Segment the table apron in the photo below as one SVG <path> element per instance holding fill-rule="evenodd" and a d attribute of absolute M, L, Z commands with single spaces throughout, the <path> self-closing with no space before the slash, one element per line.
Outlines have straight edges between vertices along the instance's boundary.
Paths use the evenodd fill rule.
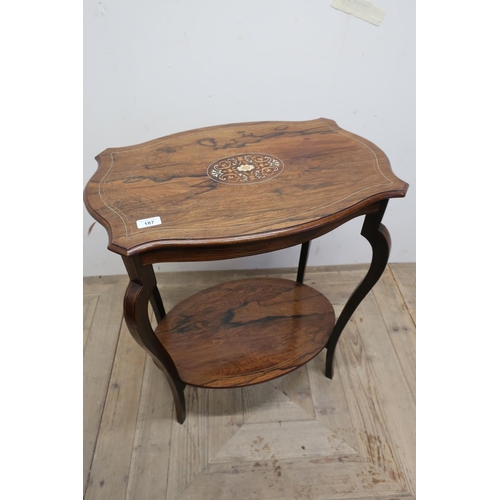
<path fill-rule="evenodd" d="M 197 245 L 193 244 L 177 245 L 166 248 L 148 251 L 144 251 L 140 255 L 142 265 L 171 262 L 189 262 L 223 260 L 249 256 L 271 252 L 295 246 L 312 240 L 330 232 L 354 218 L 372 213 L 377 213 L 380 209 L 380 204 L 378 203 L 339 220 L 286 235 L 271 237 L 266 239 L 232 242 L 227 244 L 213 245 Z"/>

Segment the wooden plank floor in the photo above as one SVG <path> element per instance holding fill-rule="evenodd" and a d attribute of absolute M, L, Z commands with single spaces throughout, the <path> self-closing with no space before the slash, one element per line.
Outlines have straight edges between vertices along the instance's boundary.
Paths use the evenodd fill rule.
<path fill-rule="evenodd" d="M 175 421 L 172 397 L 162 374 L 131 337 L 122 318 L 122 300 L 128 281 L 126 276 L 84 278 L 84 426 L 83 487 L 85 500 L 187 500 L 262 499 L 285 500 L 384 499 L 415 498 L 415 394 L 415 264 L 391 264 L 350 320 L 338 344 L 334 362 L 335 375 L 332 381 L 323 376 L 326 350 L 300 369 L 276 380 L 242 389 L 212 389 L 186 388 L 187 419 L 182 426 Z M 167 310 L 192 294 L 221 282 L 255 276 L 271 276 L 295 279 L 293 270 L 233 272 L 169 273 L 158 274 L 158 285 Z M 305 282 L 327 296 L 334 306 L 337 317 L 353 289 L 365 274 L 367 266 L 308 268 Z"/>

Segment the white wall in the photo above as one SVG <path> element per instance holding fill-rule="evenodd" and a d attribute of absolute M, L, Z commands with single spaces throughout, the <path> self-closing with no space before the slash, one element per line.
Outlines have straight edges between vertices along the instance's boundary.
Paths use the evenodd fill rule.
<path fill-rule="evenodd" d="M 142 0 L 84 1 L 84 185 L 98 166 L 93 158 L 104 149 L 135 144 L 185 130 L 218 124 L 262 120 L 303 120 L 325 117 L 333 119 L 343 128 L 373 141 L 388 155 L 395 174 L 411 184 L 406 198 L 391 200 L 384 220 L 392 235 L 391 263 L 416 261 L 415 239 L 415 2 L 399 0 L 372 0 L 387 12 L 379 28 L 330 7 L 329 0 Z M 309 265 L 348 264 L 370 262 L 370 245 L 358 234 L 363 220 L 357 219 L 312 243 Z M 84 216 L 84 276 L 125 273 L 121 258 L 107 250 L 107 233 L 98 223 L 87 236 L 92 220 L 83 206 Z M 159 266 L 161 270 L 209 269 L 229 269 L 296 266 L 298 257 L 298 247 L 244 259 L 193 264 L 167 264 Z"/>

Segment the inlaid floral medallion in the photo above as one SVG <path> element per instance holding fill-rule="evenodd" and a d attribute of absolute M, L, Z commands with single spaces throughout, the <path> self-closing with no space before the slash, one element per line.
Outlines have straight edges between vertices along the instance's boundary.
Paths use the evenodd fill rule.
<path fill-rule="evenodd" d="M 273 178 L 279 175 L 284 169 L 284 165 L 281 160 L 271 155 L 265 154 L 260 154 L 248 153 L 240 155 L 222 158 L 211 164 L 208 168 L 207 173 L 210 178 L 218 182 L 234 184 L 239 183 L 255 183 L 265 181 Z"/>

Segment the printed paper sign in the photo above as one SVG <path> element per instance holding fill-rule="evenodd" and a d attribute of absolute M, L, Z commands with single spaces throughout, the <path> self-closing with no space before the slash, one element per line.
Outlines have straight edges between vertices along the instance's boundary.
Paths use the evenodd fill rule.
<path fill-rule="evenodd" d="M 161 220 L 159 216 L 151 218 L 138 220 L 136 222 L 137 226 L 139 229 L 159 225 L 161 224 Z"/>

